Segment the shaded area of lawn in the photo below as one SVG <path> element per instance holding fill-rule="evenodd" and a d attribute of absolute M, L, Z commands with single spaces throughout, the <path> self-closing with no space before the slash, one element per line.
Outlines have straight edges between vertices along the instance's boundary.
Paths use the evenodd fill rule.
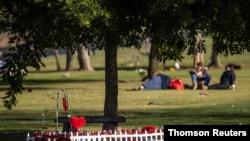
<path fill-rule="evenodd" d="M 0 131 L 0 140 L 3 141 L 24 141 L 26 140 L 27 132 L 25 131 Z"/>
<path fill-rule="evenodd" d="M 174 108 L 156 109 L 149 109 L 147 108 L 139 110 L 140 109 L 134 109 L 120 110 L 119 114 L 126 117 L 127 119 L 126 123 L 121 123 L 120 127 L 124 128 L 141 127 L 145 125 L 155 125 L 159 127 L 163 127 L 165 125 L 172 125 L 176 124 L 187 125 L 208 125 L 212 124 L 217 125 L 233 125 L 250 124 L 250 114 L 248 111 L 244 111 L 244 109 L 249 109 L 249 106 L 243 106 L 233 107 L 229 108 L 230 104 L 222 104 L 220 105 L 184 108 Z M 2 125 L 0 128 L 0 137 L 1 141 L 8 141 L 17 140 L 24 141 L 28 132 L 38 131 L 42 129 L 40 113 L 32 111 L 21 111 L 23 112 L 7 113 L 5 116 L 5 113 L 1 113 L 1 119 Z M 79 116 L 90 115 L 101 115 L 102 111 L 95 111 L 80 109 L 76 109 L 74 116 L 75 115 Z M 55 113 L 51 112 L 47 114 L 46 125 L 49 130 L 54 130 L 55 125 L 54 118 L 54 114 Z M 93 128 L 97 129 L 101 129 L 102 124 L 87 124 L 83 130 L 89 130 Z M 58 127 L 59 131 L 63 128 L 61 123 Z M 158 105 L 148 105 L 153 107 Z M 9 128 L 11 129 L 3 129 L 3 127 Z M 49 111 L 53 111 L 51 108 Z M 17 129 L 15 131 L 15 125 Z M 244 103 L 241 104 L 244 105 Z"/>

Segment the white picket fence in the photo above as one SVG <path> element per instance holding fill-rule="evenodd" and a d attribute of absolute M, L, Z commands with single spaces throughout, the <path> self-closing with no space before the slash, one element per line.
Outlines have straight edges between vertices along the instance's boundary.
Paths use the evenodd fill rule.
<path fill-rule="evenodd" d="M 48 132 L 35 132 L 30 136 L 29 132 L 27 135 L 26 141 L 164 141 L 164 133 L 163 129 L 157 129 L 153 131 L 144 131 L 136 129 L 130 129 L 128 130 L 117 130 L 113 132 L 109 131 L 90 132 L 82 131 L 66 133 L 67 132 L 62 133 Z"/>

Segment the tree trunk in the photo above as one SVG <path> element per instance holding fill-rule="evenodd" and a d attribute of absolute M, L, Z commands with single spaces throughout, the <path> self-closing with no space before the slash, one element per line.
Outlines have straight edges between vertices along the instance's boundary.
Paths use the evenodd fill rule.
<path fill-rule="evenodd" d="M 70 71 L 74 69 L 73 66 L 73 51 L 69 48 L 67 46 L 66 51 L 66 71 Z"/>
<path fill-rule="evenodd" d="M 104 112 L 104 116 L 109 116 L 113 117 L 118 116 L 118 83 L 117 64 L 117 47 L 114 40 L 114 43 L 111 36 L 109 39 L 106 39 L 107 46 L 106 44 L 105 49 L 105 95 Z M 104 123 L 103 126 L 103 130 L 115 130 L 118 125 L 118 123 Z"/>
<path fill-rule="evenodd" d="M 148 70 L 147 68 L 148 73 L 146 77 L 145 77 L 140 81 L 144 81 L 149 78 L 156 73 L 158 73 L 159 69 L 159 63 L 155 56 L 154 55 L 154 48 L 157 46 L 151 45 L 150 51 L 148 57 Z"/>
<path fill-rule="evenodd" d="M 193 68 L 195 68 L 197 63 L 200 62 L 202 62 L 204 65 L 204 52 L 202 48 L 203 45 L 201 32 L 199 31 L 198 30 L 196 36 L 195 34 L 195 39 L 196 41 L 194 46 L 194 50 L 193 54 L 194 56 L 193 60 L 194 58 L 193 63 Z"/>
<path fill-rule="evenodd" d="M 204 56 L 203 52 L 198 52 L 194 53 L 194 59 L 193 64 L 193 68 L 195 68 L 197 63 L 200 62 L 202 62 L 204 65 L 204 61 L 203 56 Z"/>
<path fill-rule="evenodd" d="M 54 50 L 55 57 L 57 69 L 57 71 L 61 71 L 61 68 L 59 58 L 59 52 L 57 48 L 56 50 Z"/>
<path fill-rule="evenodd" d="M 214 67 L 217 68 L 223 68 L 223 66 L 220 61 L 218 54 L 216 53 L 214 49 L 213 50 L 212 48 L 211 61 L 208 66 L 210 68 Z M 216 45 L 213 40 L 213 48 L 215 48 L 215 44 Z"/>
<path fill-rule="evenodd" d="M 153 45 L 152 44 L 151 49 L 149 56 L 149 60 L 148 73 L 149 78 L 150 77 L 159 71 L 158 68 L 159 70 L 159 63 L 154 54 L 154 52 L 155 46 Z"/>
<path fill-rule="evenodd" d="M 79 65 L 79 70 L 94 71 L 93 67 L 91 65 L 90 56 L 89 58 L 88 50 L 83 47 L 79 46 L 77 48 L 78 59 Z"/>

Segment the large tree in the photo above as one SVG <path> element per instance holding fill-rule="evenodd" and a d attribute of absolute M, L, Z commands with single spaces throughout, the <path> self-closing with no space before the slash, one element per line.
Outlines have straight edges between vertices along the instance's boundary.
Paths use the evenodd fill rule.
<path fill-rule="evenodd" d="M 26 67 L 30 66 L 39 70 L 41 66 L 45 66 L 42 61 L 42 57 L 46 56 L 45 51 L 46 48 L 56 49 L 60 47 L 69 47 L 69 52 L 74 52 L 79 44 L 88 45 L 92 45 L 92 47 L 106 50 L 105 51 L 105 65 L 106 70 L 105 77 L 105 92 L 104 115 L 107 116 L 118 116 L 118 93 L 117 60 L 117 47 L 127 47 L 138 43 L 139 35 L 142 29 L 138 21 L 143 19 L 137 19 L 139 15 L 133 16 L 135 14 L 143 13 L 136 10 L 140 6 L 138 2 L 130 1 L 101 1 L 101 2 L 94 0 L 72 0 L 64 1 L 60 0 L 56 1 L 43 0 L 15 1 L 10 1 L 5 0 L 0 2 L 1 10 L 1 23 L 5 24 L 1 27 L 0 31 L 9 33 L 10 41 L 16 44 L 5 57 L 6 65 L 3 67 L 8 70 L 3 75 L 3 80 L 10 85 L 3 102 L 5 107 L 9 109 L 16 105 L 17 102 L 16 95 L 20 93 L 25 89 L 22 84 L 28 71 Z M 106 129 L 115 129 L 117 124 L 109 124 L 102 126 Z M 131 4 L 134 8 L 130 8 Z"/>
<path fill-rule="evenodd" d="M 94 35 L 95 43 L 92 45 L 100 49 L 105 49 L 105 93 L 104 112 L 104 116 L 118 116 L 118 85 L 117 62 L 117 48 L 130 47 L 133 45 L 137 47 L 139 46 L 139 42 L 137 41 L 141 39 L 143 19 L 140 15 L 145 10 L 145 6 L 148 2 L 142 3 L 140 1 L 124 0 L 111 0 L 107 1 L 103 1 L 102 6 L 109 12 L 110 16 L 108 20 L 106 25 L 103 19 L 97 19 L 92 21 L 90 30 L 87 32 Z M 103 129 L 108 130 L 113 130 L 117 128 L 117 123 L 104 123 Z"/>

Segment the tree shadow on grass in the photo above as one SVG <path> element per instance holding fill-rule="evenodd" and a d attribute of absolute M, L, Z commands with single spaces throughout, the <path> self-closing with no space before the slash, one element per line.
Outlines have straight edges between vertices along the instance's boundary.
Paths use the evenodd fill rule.
<path fill-rule="evenodd" d="M 181 108 L 183 107 L 177 108 L 154 108 L 154 106 L 159 106 L 158 102 L 151 104 L 145 103 L 142 107 L 149 106 L 144 109 L 131 109 L 119 110 L 119 116 L 126 116 L 126 122 L 121 124 L 122 126 L 133 127 L 142 127 L 146 125 L 152 125 L 161 126 L 174 124 L 189 125 L 207 125 L 211 124 L 218 125 L 224 125 L 228 124 L 233 125 L 245 124 L 249 124 L 250 122 L 249 118 L 250 114 L 249 112 L 241 112 L 241 109 L 235 110 L 228 110 L 228 105 L 216 105 L 220 107 L 220 109 L 211 106 L 193 107 L 185 108 Z M 34 128 L 30 127 L 31 123 L 27 124 L 26 127 L 19 127 L 23 125 L 19 123 L 19 124 L 15 126 L 19 126 L 18 130 L 13 129 L 9 129 L 0 131 L 0 140 L 3 141 L 23 141 L 26 139 L 27 133 L 32 133 Z M 40 114 L 39 112 L 29 111 L 21 111 L 22 113 L 20 118 L 20 113 L 17 112 L 9 114 L 6 116 L 4 112 L 0 114 L 0 120 L 2 121 L 11 122 L 6 126 L 13 126 L 13 122 L 21 120 L 27 120 L 26 117 L 31 114 L 34 116 Z M 103 111 L 94 111 L 82 109 L 75 111 L 75 115 L 78 116 L 95 115 L 93 116 L 102 115 Z M 46 118 L 51 122 L 45 125 L 54 126 L 54 113 L 50 113 L 51 118 Z M 40 123 L 39 120 L 42 118 L 36 117 L 31 119 L 34 126 Z M 50 108 L 49 111 L 53 111 Z M 31 130 L 27 128 L 33 128 Z M 17 118 L 17 114 L 19 117 Z"/>
<path fill-rule="evenodd" d="M 25 141 L 27 136 L 27 133 L 29 132 L 25 131 L 16 131 L 9 130 L 5 131 L 0 131 L 0 140 L 3 141 Z"/>
<path fill-rule="evenodd" d="M 210 111 L 210 107 L 200 107 L 196 108 L 188 108 L 162 109 L 142 111 L 119 111 L 122 113 L 126 113 L 126 115 L 128 115 L 127 119 L 130 120 L 142 121 L 146 122 L 146 124 L 154 123 L 158 124 L 159 123 L 163 123 L 162 126 L 165 124 L 177 124 L 190 125 L 188 124 L 206 125 L 213 124 L 217 125 L 236 124 L 234 125 L 245 124 L 249 124 L 250 122 L 249 118 L 250 114 L 249 113 L 245 113 L 234 111 Z"/>

